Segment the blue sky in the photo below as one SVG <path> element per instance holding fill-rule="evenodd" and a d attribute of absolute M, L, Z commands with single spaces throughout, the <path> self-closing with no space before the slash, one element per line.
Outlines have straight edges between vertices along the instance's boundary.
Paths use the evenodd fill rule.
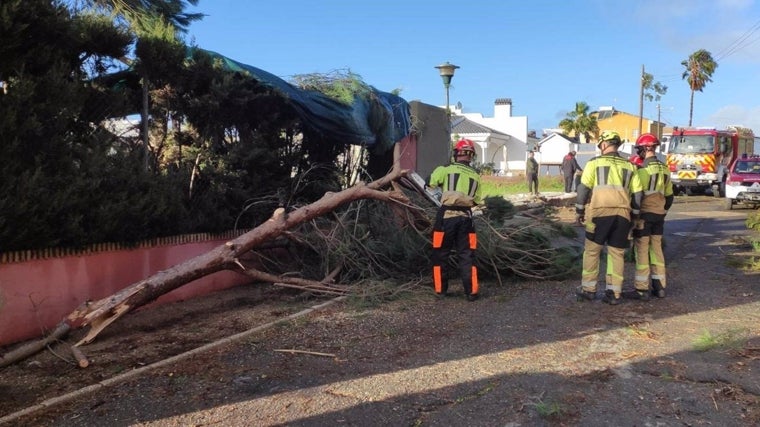
<path fill-rule="evenodd" d="M 760 135 L 760 4 L 753 0 L 468 0 L 289 0 L 267 1 L 237 0 L 201 0 L 191 11 L 209 15 L 189 27 L 187 41 L 289 80 L 295 75 L 349 70 L 382 92 L 398 89 L 406 101 L 418 100 L 433 105 L 445 105 L 445 90 L 435 65 L 448 61 L 459 66 L 450 88 L 450 104 L 462 103 L 464 112 L 492 116 L 496 98 L 512 98 L 514 116 L 527 116 L 530 129 L 554 128 L 578 100 L 586 102 L 595 110 L 601 106 L 614 106 L 617 110 L 639 114 L 639 84 L 642 66 L 669 89 L 660 101 L 660 119 L 668 125 L 688 125 L 690 90 L 681 75 L 684 70 L 680 63 L 699 48 L 709 50 L 719 65 L 710 84 L 695 94 L 693 126 L 704 126 L 738 124 L 751 127 Z M 657 102 L 644 102 L 644 117 L 657 119 Z"/>

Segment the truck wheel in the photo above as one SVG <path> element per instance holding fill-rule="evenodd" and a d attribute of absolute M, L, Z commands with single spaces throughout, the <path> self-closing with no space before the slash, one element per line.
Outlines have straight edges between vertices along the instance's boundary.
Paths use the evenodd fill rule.
<path fill-rule="evenodd" d="M 722 197 L 719 184 L 716 184 L 711 186 L 711 191 L 713 196 L 716 197 Z"/>
<path fill-rule="evenodd" d="M 727 210 L 732 210 L 734 202 L 734 199 L 726 198 L 724 202 L 724 209 Z"/>

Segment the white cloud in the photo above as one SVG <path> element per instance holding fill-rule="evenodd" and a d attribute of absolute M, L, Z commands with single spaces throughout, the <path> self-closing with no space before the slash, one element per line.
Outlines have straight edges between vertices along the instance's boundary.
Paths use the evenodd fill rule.
<path fill-rule="evenodd" d="M 753 129 L 756 135 L 760 136 L 760 105 L 748 108 L 736 105 L 728 105 L 720 108 L 713 113 L 707 116 L 706 122 L 717 127 L 722 128 L 731 125 L 739 125 Z"/>
<path fill-rule="evenodd" d="M 683 54 L 689 54 L 698 49 L 707 49 L 718 61 L 743 62 L 760 62 L 760 23 L 757 19 L 758 15 L 758 6 L 756 0 L 673 0 L 665 2 L 658 0 L 645 0 L 638 3 L 635 15 L 641 26 L 658 32 L 663 43 L 674 51 Z"/>

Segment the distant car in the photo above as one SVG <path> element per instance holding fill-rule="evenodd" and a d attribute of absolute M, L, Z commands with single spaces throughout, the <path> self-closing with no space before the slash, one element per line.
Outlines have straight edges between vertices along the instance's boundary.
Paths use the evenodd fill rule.
<path fill-rule="evenodd" d="M 747 157 L 741 157 L 736 159 L 729 169 L 729 173 L 726 179 L 725 188 L 725 209 L 731 210 L 735 204 L 741 204 L 752 208 L 756 208 L 760 207 L 760 156 L 754 155 Z"/>

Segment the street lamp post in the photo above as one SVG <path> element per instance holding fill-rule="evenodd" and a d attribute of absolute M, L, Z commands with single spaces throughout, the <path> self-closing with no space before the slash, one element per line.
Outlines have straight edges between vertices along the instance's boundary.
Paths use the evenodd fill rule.
<path fill-rule="evenodd" d="M 452 64 L 447 61 L 447 62 L 434 67 L 439 70 L 439 73 L 443 81 L 446 93 L 446 109 L 447 125 L 449 136 L 449 147 L 451 146 L 451 115 L 449 97 L 449 91 L 451 80 L 454 75 L 456 69 L 460 68 L 459 66 Z M 451 154 L 450 149 L 449 149 L 449 154 Z M 451 158 L 451 155 L 448 156 Z"/>

